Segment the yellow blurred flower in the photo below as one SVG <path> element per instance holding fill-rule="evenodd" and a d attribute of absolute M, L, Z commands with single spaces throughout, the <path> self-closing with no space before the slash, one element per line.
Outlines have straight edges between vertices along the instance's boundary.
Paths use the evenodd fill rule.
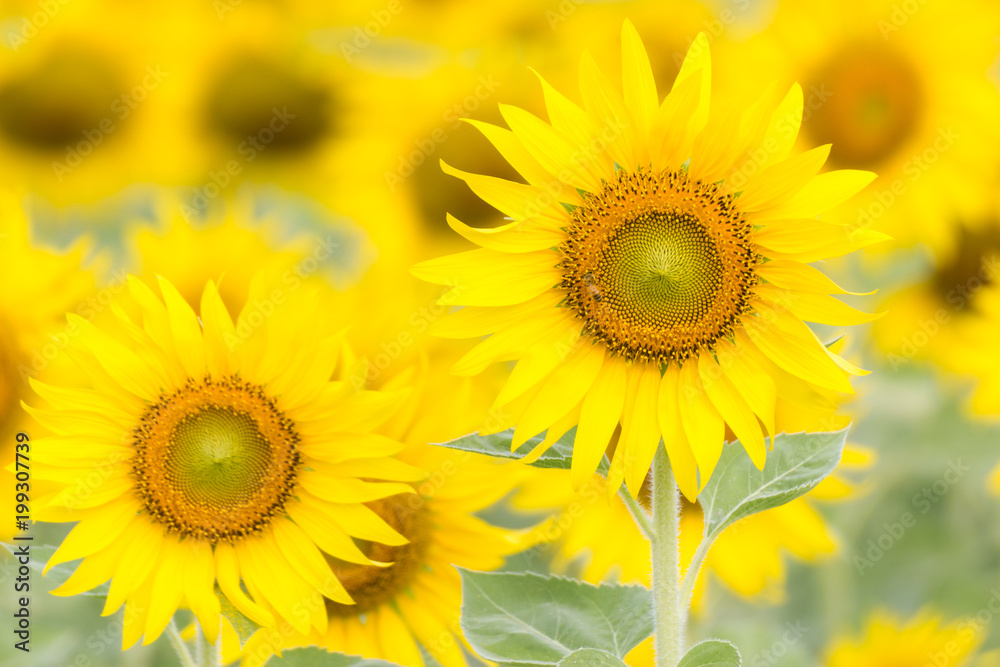
<path fill-rule="evenodd" d="M 20 402 L 30 396 L 29 377 L 44 377 L 48 379 L 67 377 L 68 360 L 63 350 L 71 338 L 65 324 L 65 313 L 69 310 L 91 318 L 93 310 L 86 302 L 94 289 L 94 275 L 82 269 L 83 249 L 78 247 L 70 252 L 59 254 L 38 246 L 32 239 L 32 231 L 15 196 L 0 191 L 0 266 L 4 267 L 0 275 L 0 440 L 0 453 L 5 461 L 12 461 L 16 433 L 24 431 L 33 438 L 42 435 L 20 407 Z M 13 474 L 5 468 L 0 473 L 0 508 L 11 508 L 6 516 L 13 516 L 15 491 Z M 0 525 L 0 538 L 7 539 L 14 533 L 13 521 Z"/>
<path fill-rule="evenodd" d="M 1 34 L 7 48 L 0 48 L 0 159 L 20 186 L 57 205 L 96 201 L 133 183 L 173 178 L 169 156 L 158 150 L 164 130 L 175 125 L 162 115 L 163 106 L 156 99 L 166 97 L 170 74 L 156 52 L 157 35 L 149 33 L 152 9 L 140 4 L 116 5 L 111 12 L 106 2 L 89 0 L 58 5 L 56 11 L 42 22 L 37 17 L 44 10 L 39 4 L 23 8 L 23 16 L 10 10 L 0 18 L 9 28 Z"/>
<path fill-rule="evenodd" d="M 870 619 L 864 635 L 853 639 L 843 638 L 837 641 L 830 647 L 824 664 L 828 667 L 923 667 L 928 664 L 937 667 L 957 667 L 968 664 L 972 654 L 983 639 L 973 619 L 959 620 L 946 625 L 940 617 L 924 612 L 906 622 L 886 612 L 879 612 Z"/>
<path fill-rule="evenodd" d="M 995 37 L 1000 31 L 1000 6 L 988 0 L 901 3 L 893 0 L 845 3 L 833 0 L 805 3 L 781 2 L 768 29 L 726 52 L 750 87 L 760 71 L 769 71 L 785 80 L 802 82 L 807 106 L 803 119 L 803 136 L 812 144 L 831 143 L 830 164 L 839 168 L 871 169 L 880 176 L 866 194 L 837 213 L 859 230 L 878 227 L 907 244 L 922 242 L 947 253 L 956 239 L 950 226 L 980 217 L 992 184 L 996 146 L 1000 140 L 1000 93 L 988 73 L 998 53 Z"/>

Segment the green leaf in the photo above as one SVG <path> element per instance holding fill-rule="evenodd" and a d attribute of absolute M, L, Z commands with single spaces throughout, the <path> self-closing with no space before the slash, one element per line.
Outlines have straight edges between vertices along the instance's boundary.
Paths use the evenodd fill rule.
<path fill-rule="evenodd" d="M 768 453 L 764 470 L 758 470 L 741 445 L 729 445 L 724 448 L 721 458 L 706 487 L 698 499 L 705 517 L 704 540 L 708 545 L 727 527 L 747 516 L 788 503 L 811 490 L 833 471 L 839 462 L 849 427 L 837 432 L 782 434 L 776 436 L 773 451 Z"/>
<path fill-rule="evenodd" d="M 375 659 L 371 659 L 355 656 L 348 656 L 341 653 L 330 653 L 323 649 L 314 647 L 284 650 L 281 657 L 273 657 L 266 663 L 268 667 L 400 667 L 395 663 Z"/>
<path fill-rule="evenodd" d="M 504 664 L 535 665 L 556 665 L 573 652 L 583 648 L 598 648 L 621 658 L 651 634 L 653 629 L 651 591 L 641 586 L 604 585 L 598 586 L 557 576 L 544 576 L 532 573 L 484 573 L 460 569 L 463 585 L 463 600 L 461 624 L 465 637 L 483 659 Z"/>
<path fill-rule="evenodd" d="M 679 663 L 677 667 L 740 667 L 742 663 L 738 649 L 728 641 L 711 639 L 702 642 L 691 648 Z"/>
<path fill-rule="evenodd" d="M 488 435 L 470 434 L 451 441 L 439 444 L 439 446 L 500 458 L 515 460 L 522 459 L 545 439 L 541 436 L 531 438 L 519 447 L 516 451 L 512 451 L 513 428 L 500 433 Z M 576 428 L 574 427 L 567 432 L 531 465 L 541 468 L 567 469 L 571 467 L 572 454 Z M 609 467 L 608 460 L 604 456 L 598 469 L 600 473 L 606 475 Z"/>
<path fill-rule="evenodd" d="M 612 654 L 598 649 L 588 649 L 579 650 L 572 653 L 558 663 L 558 667 L 626 667 L 625 663 L 620 659 Z"/>
<path fill-rule="evenodd" d="M 242 649 L 250 638 L 260 627 L 256 622 L 247 617 L 232 604 L 216 583 L 215 592 L 220 602 L 222 615 L 230 622 L 237 634 Z"/>

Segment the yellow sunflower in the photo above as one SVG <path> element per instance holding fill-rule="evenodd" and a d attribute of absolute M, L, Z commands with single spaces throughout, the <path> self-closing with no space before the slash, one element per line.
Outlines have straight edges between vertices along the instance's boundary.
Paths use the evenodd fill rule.
<path fill-rule="evenodd" d="M 802 123 L 804 137 L 813 143 L 831 143 L 830 164 L 839 168 L 871 169 L 879 174 L 879 181 L 863 196 L 837 213 L 855 227 L 884 229 L 908 244 L 923 242 L 945 251 L 954 239 L 945 220 L 978 218 L 993 184 L 982 175 L 995 173 L 994 147 L 1000 139 L 1000 94 L 989 72 L 999 52 L 995 37 L 1000 31 L 1000 6 L 988 0 L 903 3 L 892 0 L 852 3 L 848 12 L 841 1 L 825 0 L 809 3 L 781 2 L 769 27 L 756 37 L 733 47 L 732 60 L 750 86 L 751 72 L 772 71 L 783 80 L 801 81 L 806 93 L 806 111 Z"/>
<path fill-rule="evenodd" d="M 373 432 L 406 400 L 406 390 L 359 390 L 351 380 L 364 366 L 344 350 L 343 334 L 315 325 L 316 299 L 307 294 L 292 294 L 268 316 L 246 307 L 234 323 L 212 282 L 205 285 L 199 317 L 170 282 L 160 279 L 161 300 L 145 283 L 129 278 L 130 305 L 113 305 L 114 321 L 100 328 L 75 314 L 67 316 L 74 333 L 70 350 L 89 380 L 88 387 L 63 387 L 34 382 L 33 387 L 50 407 L 25 409 L 57 435 L 34 441 L 35 478 L 62 483 L 61 491 L 37 500 L 39 520 L 78 522 L 45 567 L 83 558 L 71 577 L 53 593 L 72 596 L 111 580 L 104 615 L 126 605 L 123 645 L 128 648 L 144 634 L 147 645 L 160 635 L 179 606 L 190 607 L 210 642 L 215 642 L 220 626 L 220 605 L 215 586 L 245 615 L 265 626 L 285 621 L 301 633 L 327 630 L 326 598 L 346 606 L 354 602 L 326 558 L 362 565 L 378 565 L 358 548 L 352 537 L 392 546 L 405 544 L 407 539 L 363 503 L 414 492 L 409 484 L 424 473 L 394 457 L 404 444 Z"/>
<path fill-rule="evenodd" d="M 153 9 L 145 5 L 115 3 L 113 8 L 99 0 L 60 4 L 49 16 L 43 4 L 35 3 L 0 16 L 4 26 L 0 33 L 5 48 L 0 48 L 0 157 L 17 183 L 58 206 L 95 201 L 131 184 L 169 178 L 173 162 L 169 153 L 159 151 L 162 135 L 173 126 L 161 113 L 171 82 L 170 73 L 157 54 L 156 44 L 163 36 L 151 30 Z"/>
<path fill-rule="evenodd" d="M 975 619 L 963 619 L 947 624 L 939 617 L 926 611 L 905 622 L 891 614 L 884 612 L 876 613 L 870 620 L 864 637 L 853 639 L 843 638 L 835 642 L 829 649 L 824 664 L 830 667 L 919 667 L 931 664 L 941 667 L 958 667 L 969 664 L 973 652 L 983 640 L 982 629 Z"/>
<path fill-rule="evenodd" d="M 427 444 L 454 438 L 472 429 L 489 407 L 489 396 L 468 384 L 468 379 L 450 376 L 438 360 L 442 351 L 419 346 L 425 359 L 421 367 L 386 380 L 384 375 L 376 375 L 370 380 L 386 389 L 417 372 L 417 389 L 402 410 L 379 431 L 408 444 L 398 457 L 426 472 L 426 481 L 413 485 L 417 495 L 395 496 L 366 504 L 410 542 L 391 546 L 361 542 L 361 548 L 374 560 L 392 563 L 384 568 L 335 561 L 333 568 L 357 604 L 348 606 L 328 601 L 329 629 L 301 634 L 286 624 L 257 632 L 240 652 L 232 633 L 223 636 L 226 660 L 242 657 L 242 667 L 261 666 L 275 651 L 316 645 L 331 651 L 382 659 L 408 667 L 424 667 L 418 644 L 443 667 L 465 667 L 460 630 L 461 584 L 455 565 L 475 570 L 493 570 L 503 564 L 504 557 L 528 545 L 523 534 L 492 526 L 474 515 L 503 497 L 537 471 L 521 466 L 513 467 L 485 457 L 446 450 Z"/>
<path fill-rule="evenodd" d="M 315 202 L 315 209 L 326 214 L 324 220 L 304 221 L 303 211 L 294 209 L 284 201 L 266 201 L 260 194 L 248 190 L 244 196 L 213 207 L 203 219 L 193 222 L 187 219 L 183 202 L 172 193 L 160 193 L 154 204 L 153 227 L 136 220 L 130 224 L 126 254 L 135 255 L 131 264 L 137 273 L 150 280 L 157 276 L 166 277 L 192 306 L 199 303 L 205 282 L 213 280 L 229 312 L 239 312 L 248 297 L 261 298 L 261 294 L 248 294 L 256 282 L 265 293 L 275 284 L 291 293 L 309 286 L 330 284 L 341 289 L 354 284 L 370 267 L 378 253 L 365 231 L 351 221 L 328 212 Z M 256 307 L 265 314 L 275 305 L 262 300 Z"/>
<path fill-rule="evenodd" d="M 514 221 L 493 230 L 474 229 L 451 217 L 448 224 L 482 248 L 418 264 L 413 270 L 419 278 L 451 287 L 450 303 L 467 306 L 440 323 L 441 334 L 457 338 L 493 334 L 458 362 L 454 372 L 473 375 L 495 361 L 519 360 L 496 403 L 516 426 L 514 447 L 543 431 L 560 434 L 577 424 L 573 462 L 576 485 L 588 481 L 620 421 L 623 431 L 609 472 L 612 492 L 623 481 L 637 495 L 662 436 L 680 488 L 690 500 L 704 487 L 721 454 L 727 424 L 759 467 L 764 465 L 766 433 L 773 433 L 775 395 L 814 393 L 813 386 L 851 393 L 848 375 L 864 373 L 824 346 L 803 320 L 836 325 L 858 324 L 872 319 L 829 295 L 846 293 L 807 262 L 838 255 L 885 238 L 873 232 L 850 234 L 846 228 L 815 219 L 817 214 L 847 199 L 872 181 L 873 173 L 843 170 L 817 175 L 831 148 L 827 145 L 789 158 L 803 108 L 800 87 L 779 95 L 772 87 L 742 115 L 718 104 L 710 111 L 710 64 L 707 37 L 700 35 L 690 49 L 669 95 L 660 103 L 647 56 L 637 31 L 626 21 L 623 30 L 623 95 L 611 86 L 588 54 L 581 61 L 582 109 L 542 81 L 551 124 L 519 108 L 500 106 L 509 129 L 474 123 L 528 182 L 520 183 L 446 168 Z"/>
<path fill-rule="evenodd" d="M 12 461 L 16 433 L 26 431 L 32 437 L 41 434 L 31 427 L 19 403 L 30 394 L 28 382 L 31 377 L 66 377 L 67 358 L 63 351 L 68 338 L 63 316 L 67 310 L 79 312 L 86 317 L 91 313 L 87 300 L 94 288 L 93 274 L 80 268 L 83 252 L 80 247 L 63 255 L 42 248 L 31 240 L 32 231 L 15 197 L 9 193 L 0 192 L 0 262 L 4 268 L 0 278 L 0 437 L 2 441 L 0 448 L 4 461 Z M 13 474 L 5 467 L 0 473 L 3 508 L 9 508 L 8 516 L 13 516 L 15 491 Z M 5 522 L 0 528 L 0 538 L 9 539 L 14 533 L 14 522 Z"/>

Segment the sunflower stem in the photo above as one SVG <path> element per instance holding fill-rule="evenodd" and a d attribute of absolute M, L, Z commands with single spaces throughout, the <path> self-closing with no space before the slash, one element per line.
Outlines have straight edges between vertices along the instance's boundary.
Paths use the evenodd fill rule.
<path fill-rule="evenodd" d="M 178 656 L 183 667 L 199 667 L 192 657 L 186 643 L 181 636 L 177 628 L 173 619 L 172 619 L 166 629 L 171 644 Z"/>
<path fill-rule="evenodd" d="M 654 631 L 657 667 L 676 667 L 684 654 L 684 638 L 688 609 L 687 601 L 682 595 L 680 584 L 679 524 L 680 512 L 678 491 L 665 449 L 662 445 L 658 448 L 654 461 L 652 497 L 652 515 L 654 534 L 650 537 L 653 575 L 652 588 L 654 607 Z"/>

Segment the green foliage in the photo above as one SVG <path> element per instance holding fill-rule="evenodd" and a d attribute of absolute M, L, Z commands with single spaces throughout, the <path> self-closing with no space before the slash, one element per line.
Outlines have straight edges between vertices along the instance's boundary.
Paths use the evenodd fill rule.
<path fill-rule="evenodd" d="M 783 505 L 809 492 L 834 470 L 840 460 L 848 429 L 835 432 L 783 434 L 774 438 L 774 449 L 768 453 L 764 469 L 759 471 L 741 446 L 729 445 L 724 448 L 722 456 L 710 480 L 698 499 L 704 514 L 706 547 L 727 527 L 747 516 Z"/>
<path fill-rule="evenodd" d="M 702 642 L 691 648 L 678 664 L 678 667 L 741 667 L 741 658 L 738 650 L 734 645 L 727 641 L 711 639 Z"/>
<path fill-rule="evenodd" d="M 612 654 L 598 649 L 581 649 L 572 653 L 558 663 L 558 667 L 624 667 L 625 663 L 620 659 Z"/>
<path fill-rule="evenodd" d="M 651 592 L 642 586 L 603 585 L 599 586 L 555 576 L 543 576 L 531 573 L 488 573 L 460 570 L 463 583 L 462 628 L 466 638 L 481 658 L 507 665 L 537 665 L 584 664 L 561 662 L 579 649 L 595 648 L 621 658 L 653 632 Z"/>
<path fill-rule="evenodd" d="M 370 659 L 354 656 L 349 656 L 339 653 L 330 653 L 323 649 L 315 647 L 309 647 L 282 651 L 282 657 L 273 657 L 266 663 L 268 667 L 399 667 L 395 663 L 374 659 Z"/>
<path fill-rule="evenodd" d="M 513 430 L 508 430 L 500 433 L 489 435 L 470 434 L 439 445 L 449 448 L 511 460 L 522 459 L 545 439 L 540 436 L 528 440 L 516 450 L 512 451 Z M 567 432 L 531 465 L 541 468 L 558 469 L 570 469 L 571 465 L 573 444 L 576 431 L 575 427 Z M 608 461 L 604 457 L 598 469 L 600 473 L 606 475 L 609 467 Z"/>

